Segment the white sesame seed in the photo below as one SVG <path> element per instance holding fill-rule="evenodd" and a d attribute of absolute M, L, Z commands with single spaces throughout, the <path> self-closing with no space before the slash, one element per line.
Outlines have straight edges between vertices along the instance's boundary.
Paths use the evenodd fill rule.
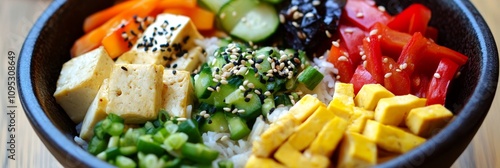
<path fill-rule="evenodd" d="M 255 85 L 252 83 L 248 83 L 247 85 L 248 87 L 253 89 L 254 87 L 255 89 Z"/>
<path fill-rule="evenodd" d="M 433 76 L 438 79 L 442 77 L 441 76 L 439 73 L 434 73 L 434 75 Z"/>
<path fill-rule="evenodd" d="M 220 140 L 222 141 L 226 141 L 230 139 L 229 138 L 227 135 L 223 135 L 225 136 L 222 136 Z"/>
<path fill-rule="evenodd" d="M 338 48 L 339 46 L 340 48 L 340 45 L 338 41 L 332 41 L 332 45 Z"/>
<path fill-rule="evenodd" d="M 368 42 L 372 42 L 371 41 L 369 37 L 366 37 L 366 41 Z"/>
<path fill-rule="evenodd" d="M 394 71 L 398 72 L 401 72 L 401 69 L 397 69 Z"/>
<path fill-rule="evenodd" d="M 311 12 L 307 12 L 309 13 L 306 13 L 305 17 L 309 18 L 314 17 L 314 14 Z"/>
<path fill-rule="evenodd" d="M 221 19 L 224 19 L 225 17 L 225 13 L 221 13 L 220 16 Z"/>
<path fill-rule="evenodd" d="M 232 111 L 233 114 L 238 112 L 238 109 L 236 108 L 235 107 Z"/>
<path fill-rule="evenodd" d="M 247 85 L 249 81 L 248 80 L 244 80 L 243 85 Z"/>
<path fill-rule="evenodd" d="M 301 12 L 295 11 L 293 14 L 293 19 L 295 19 L 295 20 L 300 18 L 304 16 L 303 15 Z"/>
<path fill-rule="evenodd" d="M 205 118 L 209 118 L 210 116 L 210 114 L 204 114 L 203 117 Z"/>
<path fill-rule="evenodd" d="M 286 13 L 291 14 L 297 10 L 298 10 L 298 6 L 292 6 L 288 11 L 288 12 Z"/>
<path fill-rule="evenodd" d="M 321 2 L 319 0 L 315 0 L 311 3 L 315 6 L 321 5 L 320 4 Z"/>
<path fill-rule="evenodd" d="M 386 78 L 390 78 L 388 77 L 392 76 L 392 73 L 387 73 L 383 76 Z"/>
<path fill-rule="evenodd" d="M 246 98 L 252 98 L 253 96 L 253 94 L 248 94 L 248 95 L 244 97 Z"/>
<path fill-rule="evenodd" d="M 379 11 L 384 12 L 386 11 L 386 8 L 383 6 L 379 6 L 377 7 Z"/>
<path fill-rule="evenodd" d="M 392 69 L 393 68 L 393 64 L 389 64 L 389 69 Z"/>
<path fill-rule="evenodd" d="M 363 61 L 363 67 L 367 68 L 366 67 L 367 65 L 367 61 Z"/>
<path fill-rule="evenodd" d="M 258 90 L 254 90 L 254 94 L 255 93 L 259 95 L 262 93 Z"/>
<path fill-rule="evenodd" d="M 220 86 L 217 86 L 216 88 L 216 92 L 220 92 Z"/>
<path fill-rule="evenodd" d="M 345 56 L 340 56 L 338 59 L 338 61 L 348 61 L 348 58 Z"/>
<path fill-rule="evenodd" d="M 402 64 L 398 67 L 402 70 L 406 69 L 407 67 L 407 63 L 404 63 Z"/>
<path fill-rule="evenodd" d="M 211 91 L 211 92 L 215 91 L 212 87 L 208 87 L 207 90 Z"/>
<path fill-rule="evenodd" d="M 188 119 L 184 118 L 180 117 L 182 118 L 178 118 L 175 120 L 180 121 L 186 121 Z"/>
<path fill-rule="evenodd" d="M 455 76 L 456 79 L 458 77 L 462 74 L 460 73 L 462 72 L 458 71 Z"/>
<path fill-rule="evenodd" d="M 200 116 L 202 116 L 206 114 L 206 111 L 205 110 L 200 112 Z"/>
<path fill-rule="evenodd" d="M 331 34 L 328 30 L 325 30 L 325 33 L 328 38 L 331 38 L 332 35 Z"/>
<path fill-rule="evenodd" d="M 239 113 L 244 113 L 246 111 L 244 109 L 240 109 L 236 111 Z"/>
<path fill-rule="evenodd" d="M 264 55 L 260 55 L 256 57 L 259 59 L 262 59 L 266 56 Z"/>
<path fill-rule="evenodd" d="M 241 91 L 246 91 L 246 90 L 243 85 L 240 85 L 239 88 Z"/>
<path fill-rule="evenodd" d="M 271 92 L 269 91 L 267 91 L 263 94 L 266 96 L 270 96 L 271 94 Z"/>
<path fill-rule="evenodd" d="M 285 23 L 286 20 L 285 19 L 284 15 L 280 14 L 279 17 L 280 23 L 283 23 L 281 24 Z"/>
<path fill-rule="evenodd" d="M 227 112 L 230 112 L 231 110 L 232 109 L 228 107 L 224 107 L 223 110 Z"/>
<path fill-rule="evenodd" d="M 367 58 L 367 56 L 366 55 L 362 55 L 361 58 L 362 60 L 366 60 Z"/>
<path fill-rule="evenodd" d="M 339 75 L 338 75 L 335 77 L 337 80 L 340 79 L 341 76 Z"/>
<path fill-rule="evenodd" d="M 236 16 L 237 14 L 236 10 L 235 12 L 234 10 L 232 13 L 232 16 Z"/>
<path fill-rule="evenodd" d="M 356 15 L 357 18 L 361 18 L 364 17 L 364 14 L 360 12 L 359 11 Z"/>
<path fill-rule="evenodd" d="M 365 55 L 365 52 L 364 51 L 360 51 L 359 54 L 360 55 Z"/>
<path fill-rule="evenodd" d="M 369 34 L 370 36 L 373 35 L 377 34 L 378 33 L 378 29 L 375 29 L 371 30 Z"/>
<path fill-rule="evenodd" d="M 343 30 L 345 31 L 343 32 L 348 33 L 352 33 L 355 31 L 351 28 L 347 28 Z"/>
<path fill-rule="evenodd" d="M 300 26 L 297 22 L 293 21 L 295 22 L 292 22 L 292 25 L 297 28 L 301 27 Z"/>
<path fill-rule="evenodd" d="M 382 35 L 378 35 L 377 38 L 380 39 L 382 38 Z"/>
<path fill-rule="evenodd" d="M 383 58 L 382 62 L 385 63 L 389 62 L 388 61 L 388 58 Z"/>
<path fill-rule="evenodd" d="M 214 78 L 213 77 L 213 82 L 219 83 L 218 82 L 220 81 L 218 79 Z"/>

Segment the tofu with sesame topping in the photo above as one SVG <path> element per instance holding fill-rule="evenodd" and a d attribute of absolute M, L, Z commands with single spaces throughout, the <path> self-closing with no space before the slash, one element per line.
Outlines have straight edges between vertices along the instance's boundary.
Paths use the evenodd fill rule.
<path fill-rule="evenodd" d="M 167 14 L 159 14 L 157 17 L 155 22 L 148 27 L 131 50 L 125 53 L 117 59 L 117 64 L 154 64 L 166 66 L 175 60 L 182 57 L 188 57 L 188 51 L 196 46 L 195 41 L 197 39 L 202 39 L 203 37 L 197 30 L 193 23 L 191 21 L 189 17 L 179 15 Z"/>
<path fill-rule="evenodd" d="M 163 84 L 164 86 L 162 94 L 162 104 L 161 108 L 165 109 L 171 116 L 185 117 L 190 117 L 187 110 L 187 106 L 193 104 L 193 85 L 191 81 L 190 72 L 186 71 L 165 70 L 163 74 Z"/>
<path fill-rule="evenodd" d="M 94 133 L 94 127 L 97 123 L 98 122 L 106 118 L 107 114 L 106 113 L 106 109 L 108 101 L 108 79 L 105 79 L 102 84 L 97 94 L 89 108 L 87 112 L 83 121 L 81 130 L 80 135 L 81 138 L 87 141 L 90 141 Z"/>
<path fill-rule="evenodd" d="M 57 82 L 56 90 L 54 94 L 56 101 L 66 112 L 73 122 L 80 123 L 84 118 L 89 107 L 97 94 L 100 87 L 104 79 L 109 77 L 111 71 L 114 63 L 107 53 L 104 48 L 100 47 L 87 53 L 74 58 L 65 63 L 62 68 L 59 78 Z"/>
<path fill-rule="evenodd" d="M 200 47 L 194 47 L 188 51 L 188 53 L 186 56 L 180 57 L 175 60 L 170 64 L 170 68 L 172 69 L 188 71 L 189 72 L 193 72 L 196 68 L 197 70 L 198 66 L 202 63 L 201 58 L 204 57 L 202 51 L 203 49 Z M 167 69 L 169 69 L 168 67 L 167 65 Z"/>
<path fill-rule="evenodd" d="M 116 64 L 109 78 L 109 94 L 108 92 L 109 101 L 106 110 L 108 114 L 113 113 L 123 118 L 126 124 L 140 124 L 150 120 L 156 119 L 161 105 L 163 86 L 163 77 L 164 69 L 162 65 L 146 64 Z"/>

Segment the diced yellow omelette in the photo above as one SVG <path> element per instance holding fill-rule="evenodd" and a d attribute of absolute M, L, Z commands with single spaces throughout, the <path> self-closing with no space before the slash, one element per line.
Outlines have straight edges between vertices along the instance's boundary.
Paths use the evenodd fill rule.
<path fill-rule="evenodd" d="M 301 158 L 302 162 L 302 166 L 301 164 L 300 167 L 321 168 L 324 168 L 329 167 L 330 163 L 330 161 L 329 157 L 322 155 L 318 155 L 305 152 L 302 156 Z"/>
<path fill-rule="evenodd" d="M 305 122 L 298 127 L 296 131 L 292 134 L 288 140 L 289 143 L 296 149 L 300 151 L 308 147 L 311 143 L 315 139 L 317 134 L 321 131 L 321 128 L 323 128 L 325 124 L 335 117 L 335 116 L 332 112 L 327 110 L 324 106 L 320 106 Z"/>
<path fill-rule="evenodd" d="M 379 100 L 383 98 L 393 97 L 395 95 L 381 85 L 379 84 L 365 84 L 360 90 L 356 96 L 354 100 L 356 106 L 361 107 L 367 110 L 373 111 L 375 108 Z"/>
<path fill-rule="evenodd" d="M 453 113 L 441 105 L 437 104 L 436 105 L 432 105 L 424 107 L 412 109 L 409 113 L 406 119 L 406 126 L 415 134 L 424 137 L 428 137 L 437 132 L 445 126 L 453 117 Z"/>
<path fill-rule="evenodd" d="M 335 117 L 327 123 L 325 125 L 318 134 L 316 138 L 311 144 L 307 151 L 308 152 L 313 154 L 322 155 L 329 157 L 330 157 L 338 144 L 342 138 L 347 127 L 348 122 L 345 120 L 339 117 Z"/>
<path fill-rule="evenodd" d="M 363 133 L 365 136 L 373 141 L 375 141 L 378 146 L 383 149 L 391 152 L 404 153 L 409 151 L 418 146 L 426 141 L 426 139 L 420 137 L 404 131 L 396 127 L 384 125 L 372 120 L 368 120 L 365 126 Z"/>
<path fill-rule="evenodd" d="M 288 167 L 299 167 L 304 164 L 303 161 L 302 157 L 302 153 L 294 148 L 290 143 L 286 142 L 284 144 L 280 146 L 276 152 L 275 151 L 274 158 L 277 160 L 281 163 Z"/>
<path fill-rule="evenodd" d="M 342 168 L 347 167 L 351 168 L 352 167 L 369 167 L 374 166 L 377 162 L 377 147 L 375 142 L 362 135 L 358 133 L 350 132 L 346 132 L 343 140 L 341 144 L 338 163 L 337 167 Z"/>
<path fill-rule="evenodd" d="M 245 168 L 285 168 L 285 166 L 277 162 L 272 159 L 268 158 L 263 158 L 252 155 L 247 162 L 245 166 Z"/>
<path fill-rule="evenodd" d="M 253 154 L 259 157 L 268 157 L 293 133 L 295 129 L 300 123 L 290 114 L 287 114 L 274 123 L 270 125 L 270 128 L 263 133 L 260 137 L 253 141 L 253 145 L 252 150 Z"/>
<path fill-rule="evenodd" d="M 335 85 L 335 87 L 334 96 L 339 95 L 343 95 L 354 98 L 354 91 L 353 84 L 349 83 L 336 82 Z"/>
<path fill-rule="evenodd" d="M 389 152 L 379 148 L 377 151 L 377 164 L 381 164 L 401 155 L 402 154 L 391 152 Z"/>
<path fill-rule="evenodd" d="M 332 111 L 334 114 L 338 116 L 347 120 L 350 118 L 353 112 L 354 103 L 353 102 L 353 97 L 349 97 L 345 95 L 336 95 L 338 96 L 333 96 L 333 98 L 329 104 L 328 106 L 328 110 Z"/>
<path fill-rule="evenodd" d="M 388 98 L 384 98 L 380 99 L 375 110 L 375 117 L 374 115 L 375 120 L 383 124 L 397 126 L 404 122 L 404 120 L 407 114 L 411 109 L 425 106 L 426 99 L 421 98 L 408 94 L 410 95 L 397 96 Z"/>
<path fill-rule="evenodd" d="M 307 95 L 300 99 L 289 111 L 289 113 L 293 115 L 298 121 L 302 122 L 306 120 L 319 106 L 325 106 L 320 100 L 315 97 L 311 95 L 307 94 Z"/>
<path fill-rule="evenodd" d="M 360 133 L 363 131 L 366 121 L 374 118 L 374 113 L 373 111 L 369 111 L 362 108 L 356 107 L 354 107 L 353 112 L 353 113 L 348 121 L 348 126 L 347 131 L 355 132 Z"/>

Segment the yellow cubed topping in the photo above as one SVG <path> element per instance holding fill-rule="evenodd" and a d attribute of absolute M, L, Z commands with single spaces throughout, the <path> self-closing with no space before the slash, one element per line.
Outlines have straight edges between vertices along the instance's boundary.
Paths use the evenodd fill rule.
<path fill-rule="evenodd" d="M 274 158 L 277 160 L 281 163 L 288 167 L 297 167 L 297 168 L 304 165 L 304 159 L 302 159 L 302 153 L 294 148 L 290 143 L 286 142 L 284 144 L 280 146 L 276 152 L 275 151 Z"/>
<path fill-rule="evenodd" d="M 291 114 L 287 114 L 274 123 L 270 125 L 270 128 L 263 133 L 262 133 L 261 137 L 253 141 L 253 145 L 252 150 L 253 154 L 260 157 L 268 157 L 293 133 L 296 127 L 300 124 Z"/>
<path fill-rule="evenodd" d="M 346 132 L 343 140 L 341 144 L 338 163 L 337 167 L 341 168 L 348 167 L 369 167 L 374 166 L 377 162 L 377 147 L 375 142 L 362 135 L 358 133 L 350 132 Z"/>
<path fill-rule="evenodd" d="M 375 120 L 383 124 L 397 126 L 404 122 L 404 120 L 407 114 L 411 109 L 425 106 L 426 99 L 419 98 L 413 95 L 406 95 L 402 96 L 398 96 L 387 98 L 380 99 L 375 110 L 375 117 L 374 115 Z"/>
<path fill-rule="evenodd" d="M 424 137 L 428 137 L 436 133 L 444 127 L 453 117 L 453 113 L 441 105 L 435 104 L 437 105 L 432 105 L 424 107 L 412 109 L 409 113 L 406 119 L 406 126 L 415 134 Z"/>
<path fill-rule="evenodd" d="M 399 128 L 391 126 L 384 125 L 372 120 L 368 120 L 363 131 L 363 135 L 376 142 L 377 145 L 381 148 L 391 152 L 404 153 L 413 149 L 426 141 L 425 139 L 420 137 L 404 131 Z"/>
<path fill-rule="evenodd" d="M 328 111 L 325 107 L 321 106 L 305 121 L 305 122 L 298 127 L 297 131 L 291 135 L 288 141 L 295 149 L 300 150 L 307 148 L 316 137 L 316 136 L 321 130 L 326 123 L 335 117 L 335 115 L 330 111 Z"/>
<path fill-rule="evenodd" d="M 363 108 L 367 110 L 373 111 L 375 108 L 379 100 L 383 98 L 394 97 L 394 94 L 381 85 L 379 84 L 365 84 L 360 90 L 356 96 L 354 100 L 356 105 Z"/>
<path fill-rule="evenodd" d="M 353 113 L 348 121 L 348 126 L 347 131 L 355 132 L 360 133 L 363 131 L 366 121 L 374 118 L 374 113 L 373 111 L 369 111 L 362 108 L 356 107 L 354 107 L 353 112 Z"/>
<path fill-rule="evenodd" d="M 252 155 L 247 162 L 245 166 L 245 168 L 285 168 L 285 166 L 277 162 L 272 159 L 268 158 L 263 158 Z"/>
<path fill-rule="evenodd" d="M 307 151 L 313 154 L 323 155 L 329 157 L 330 157 L 338 144 L 342 138 L 347 127 L 348 122 L 339 117 L 335 117 L 327 123 L 326 124 L 321 130 L 317 136 L 311 144 Z"/>
<path fill-rule="evenodd" d="M 350 118 L 353 112 L 354 103 L 353 102 L 353 98 L 345 95 L 336 95 L 338 96 L 334 96 L 331 102 L 330 102 L 328 106 L 328 110 L 332 111 L 334 114 L 338 116 L 347 120 Z"/>
<path fill-rule="evenodd" d="M 289 111 L 289 113 L 293 115 L 298 121 L 302 122 L 306 120 L 319 106 L 325 106 L 320 100 L 313 96 L 308 94 L 299 100 Z"/>
<path fill-rule="evenodd" d="M 323 155 L 319 155 L 311 154 L 306 152 L 306 153 L 303 154 L 301 158 L 302 162 L 302 165 L 299 165 L 299 167 L 303 167 L 318 168 L 324 168 L 329 167 L 330 163 L 330 161 L 329 157 Z"/>
<path fill-rule="evenodd" d="M 341 95 L 343 95 L 354 98 L 354 91 L 353 84 L 349 83 L 345 83 L 337 82 L 336 81 L 335 86 L 334 96 Z"/>

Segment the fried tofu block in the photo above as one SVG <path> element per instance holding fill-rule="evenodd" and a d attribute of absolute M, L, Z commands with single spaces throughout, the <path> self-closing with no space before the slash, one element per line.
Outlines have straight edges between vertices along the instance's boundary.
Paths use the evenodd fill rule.
<path fill-rule="evenodd" d="M 170 65 L 171 66 L 167 66 L 167 69 L 183 70 L 184 71 L 192 72 L 196 69 L 197 69 L 201 62 L 200 58 L 201 58 L 203 54 L 202 51 L 203 49 L 200 47 L 194 47 L 187 52 L 189 53 L 185 56 L 179 57 L 173 61 Z"/>
<path fill-rule="evenodd" d="M 288 137 L 293 134 L 295 128 L 301 123 L 296 119 L 289 113 L 284 116 L 274 123 L 270 125 L 269 129 L 266 130 L 260 137 L 253 141 L 252 152 L 255 155 L 259 157 L 269 157 L 279 146 L 285 142 Z"/>
<path fill-rule="evenodd" d="M 425 106 L 426 100 L 425 98 L 419 98 L 413 95 L 406 95 L 402 96 L 398 96 L 387 98 L 380 99 L 375 110 L 375 117 L 374 115 L 375 120 L 383 124 L 397 126 L 404 122 L 406 116 L 409 111 L 414 108 L 421 107 Z"/>
<path fill-rule="evenodd" d="M 404 131 L 396 127 L 392 126 L 384 125 L 372 120 L 368 120 L 364 129 L 363 134 L 364 135 L 371 140 L 376 142 L 379 147 L 390 152 L 403 153 L 407 152 L 418 146 L 426 141 L 426 139 L 420 137 Z"/>
<path fill-rule="evenodd" d="M 252 155 L 247 162 L 245 166 L 245 168 L 286 168 L 285 166 L 277 162 L 272 159 L 268 158 L 263 158 Z"/>
<path fill-rule="evenodd" d="M 162 65 L 146 64 L 116 64 L 114 67 L 109 79 L 109 102 L 106 109 L 107 114 L 113 113 L 123 118 L 126 124 L 140 124 L 150 120 L 156 119 L 161 103 L 161 99 L 163 87 L 163 81 L 162 83 L 164 69 Z"/>
<path fill-rule="evenodd" d="M 333 119 L 335 116 L 332 112 L 327 110 L 324 106 L 320 106 L 304 123 L 299 126 L 298 127 L 296 131 L 292 134 L 288 140 L 291 146 L 300 151 L 308 147 L 311 143 L 315 139 L 317 134 L 319 133 L 326 123 Z"/>
<path fill-rule="evenodd" d="M 339 117 L 335 117 L 329 121 L 321 128 L 321 130 L 316 137 L 309 147 L 309 148 L 305 151 L 313 154 L 322 155 L 329 157 L 330 157 L 337 146 L 341 140 L 347 127 L 348 122 Z"/>
<path fill-rule="evenodd" d="M 370 167 L 374 166 L 377 162 L 377 147 L 375 142 L 362 135 L 358 133 L 350 132 L 346 132 L 343 140 L 341 144 L 340 149 L 339 158 L 337 167 L 340 168 L 363 167 Z"/>
<path fill-rule="evenodd" d="M 437 105 L 432 105 L 424 107 L 419 108 L 415 108 L 410 111 L 406 119 L 406 126 L 415 134 L 419 136 L 425 137 L 429 137 L 440 130 L 447 125 L 447 124 L 453 117 L 453 113 L 441 105 L 435 104 Z"/>
<path fill-rule="evenodd" d="M 367 84 L 362 87 L 356 96 L 354 100 L 356 106 L 361 107 L 367 110 L 373 111 L 375 108 L 379 100 L 383 98 L 393 97 L 395 95 L 381 85 L 379 84 Z"/>
<path fill-rule="evenodd" d="M 95 98 L 91 104 L 86 114 L 82 124 L 82 128 L 80 134 L 80 138 L 81 138 L 87 141 L 91 141 L 90 140 L 94 134 L 94 127 L 97 123 L 98 122 L 106 118 L 107 115 L 106 110 L 107 105 L 108 101 L 108 79 L 105 79 L 102 84 Z"/>
<path fill-rule="evenodd" d="M 80 123 L 84 118 L 89 107 L 97 94 L 100 87 L 104 79 L 108 78 L 113 67 L 114 63 L 102 46 L 89 52 L 74 58 L 63 64 L 63 66 L 57 83 L 56 90 L 53 96 L 55 97 L 56 101 L 65 111 L 74 123 Z"/>
<path fill-rule="evenodd" d="M 190 72 L 186 71 L 165 70 L 163 74 L 163 83 L 164 85 L 162 97 L 162 108 L 166 110 L 171 116 L 186 117 L 190 117 L 187 113 L 187 106 L 193 103 L 193 86 L 191 81 Z"/>

